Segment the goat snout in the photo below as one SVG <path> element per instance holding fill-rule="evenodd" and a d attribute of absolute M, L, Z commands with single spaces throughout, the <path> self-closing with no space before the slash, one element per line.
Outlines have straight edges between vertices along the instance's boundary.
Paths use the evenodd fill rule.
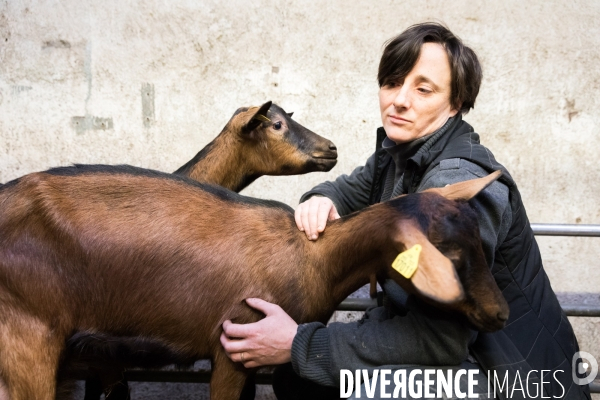
<path fill-rule="evenodd" d="M 324 146 L 320 146 L 314 149 L 314 151 L 310 154 L 312 158 L 324 160 L 337 160 L 338 154 L 336 145 L 332 141 L 327 140 L 324 144 Z"/>
<path fill-rule="evenodd" d="M 473 324 L 476 329 L 486 332 L 493 332 L 502 329 L 505 325 L 509 317 L 509 309 L 506 303 L 500 302 L 500 304 L 494 305 L 484 305 L 483 307 L 479 307 L 472 313 L 468 314 L 470 322 Z"/>
<path fill-rule="evenodd" d="M 497 313 L 497 319 L 503 322 L 505 322 L 508 320 L 509 314 L 508 310 L 503 310 Z"/>
<path fill-rule="evenodd" d="M 328 140 L 320 145 L 315 147 L 309 154 L 310 159 L 308 162 L 312 165 L 315 170 L 324 171 L 328 171 L 332 169 L 336 164 L 338 155 L 337 148 L 333 142 Z"/>

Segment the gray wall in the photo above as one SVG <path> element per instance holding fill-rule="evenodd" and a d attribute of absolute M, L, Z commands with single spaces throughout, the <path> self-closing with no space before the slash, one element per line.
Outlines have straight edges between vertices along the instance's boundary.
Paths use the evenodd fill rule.
<path fill-rule="evenodd" d="M 72 163 L 126 163 L 170 172 L 189 159 L 218 133 L 237 108 L 272 100 L 295 114 L 296 120 L 337 143 L 341 160 L 331 172 L 295 177 L 260 178 L 244 194 L 281 200 L 295 207 L 300 194 L 319 182 L 351 171 L 372 153 L 375 128 L 380 125 L 375 74 L 383 42 L 411 24 L 427 20 L 442 21 L 478 52 L 486 74 L 475 110 L 466 116 L 499 161 L 505 164 L 518 182 L 532 222 L 600 224 L 598 152 L 600 148 L 600 45 L 600 1 L 506 1 L 498 2 L 440 1 L 228 1 L 40 1 L 0 0 L 0 183 L 30 172 Z M 548 272 L 556 292 L 589 292 L 592 299 L 599 300 L 598 239 L 541 238 L 540 243 Z M 573 318 L 582 348 L 600 357 L 600 323 L 584 318 Z"/>

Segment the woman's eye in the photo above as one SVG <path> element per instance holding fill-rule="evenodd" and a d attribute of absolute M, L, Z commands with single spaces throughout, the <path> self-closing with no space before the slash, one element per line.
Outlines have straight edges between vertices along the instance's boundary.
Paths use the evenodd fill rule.
<path fill-rule="evenodd" d="M 283 124 L 279 121 L 273 124 L 273 128 L 276 130 L 277 130 L 281 129 L 282 125 Z"/>
<path fill-rule="evenodd" d="M 431 90 L 427 88 L 418 88 L 417 90 L 422 93 L 427 94 L 427 93 L 431 93 Z"/>

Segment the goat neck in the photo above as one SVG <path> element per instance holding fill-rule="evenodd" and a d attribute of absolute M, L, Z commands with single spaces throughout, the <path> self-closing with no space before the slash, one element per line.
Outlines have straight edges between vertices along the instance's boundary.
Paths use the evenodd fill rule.
<path fill-rule="evenodd" d="M 192 179 L 197 181 L 221 186 L 233 191 L 238 192 L 247 186 L 261 175 L 253 172 L 250 167 L 247 159 L 244 155 L 243 147 L 238 142 L 241 140 L 226 130 L 224 131 L 205 147 L 188 163 L 174 173 L 185 175 Z"/>
<path fill-rule="evenodd" d="M 306 293 L 310 297 L 321 300 L 312 302 L 316 305 L 315 312 L 323 312 L 318 316 L 319 320 L 327 319 L 337 305 L 350 294 L 368 282 L 372 274 L 383 274 L 399 253 L 392 233 L 398 217 L 398 212 L 384 203 L 372 206 L 365 210 L 331 222 L 317 241 L 309 243 L 309 247 L 314 247 L 314 257 L 310 272 L 320 279 L 310 279 L 311 282 L 324 282 L 321 286 L 311 288 L 314 293 Z"/>

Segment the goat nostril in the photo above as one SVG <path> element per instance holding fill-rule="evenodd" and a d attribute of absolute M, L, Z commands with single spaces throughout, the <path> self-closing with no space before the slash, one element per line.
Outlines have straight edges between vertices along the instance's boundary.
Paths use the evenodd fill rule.
<path fill-rule="evenodd" d="M 337 150 L 337 148 L 334 143 L 330 143 L 329 145 L 329 149 L 332 150 Z"/>
<path fill-rule="evenodd" d="M 504 322 L 508 320 L 508 313 L 506 312 L 498 312 L 497 314 L 497 318 L 502 321 Z"/>

